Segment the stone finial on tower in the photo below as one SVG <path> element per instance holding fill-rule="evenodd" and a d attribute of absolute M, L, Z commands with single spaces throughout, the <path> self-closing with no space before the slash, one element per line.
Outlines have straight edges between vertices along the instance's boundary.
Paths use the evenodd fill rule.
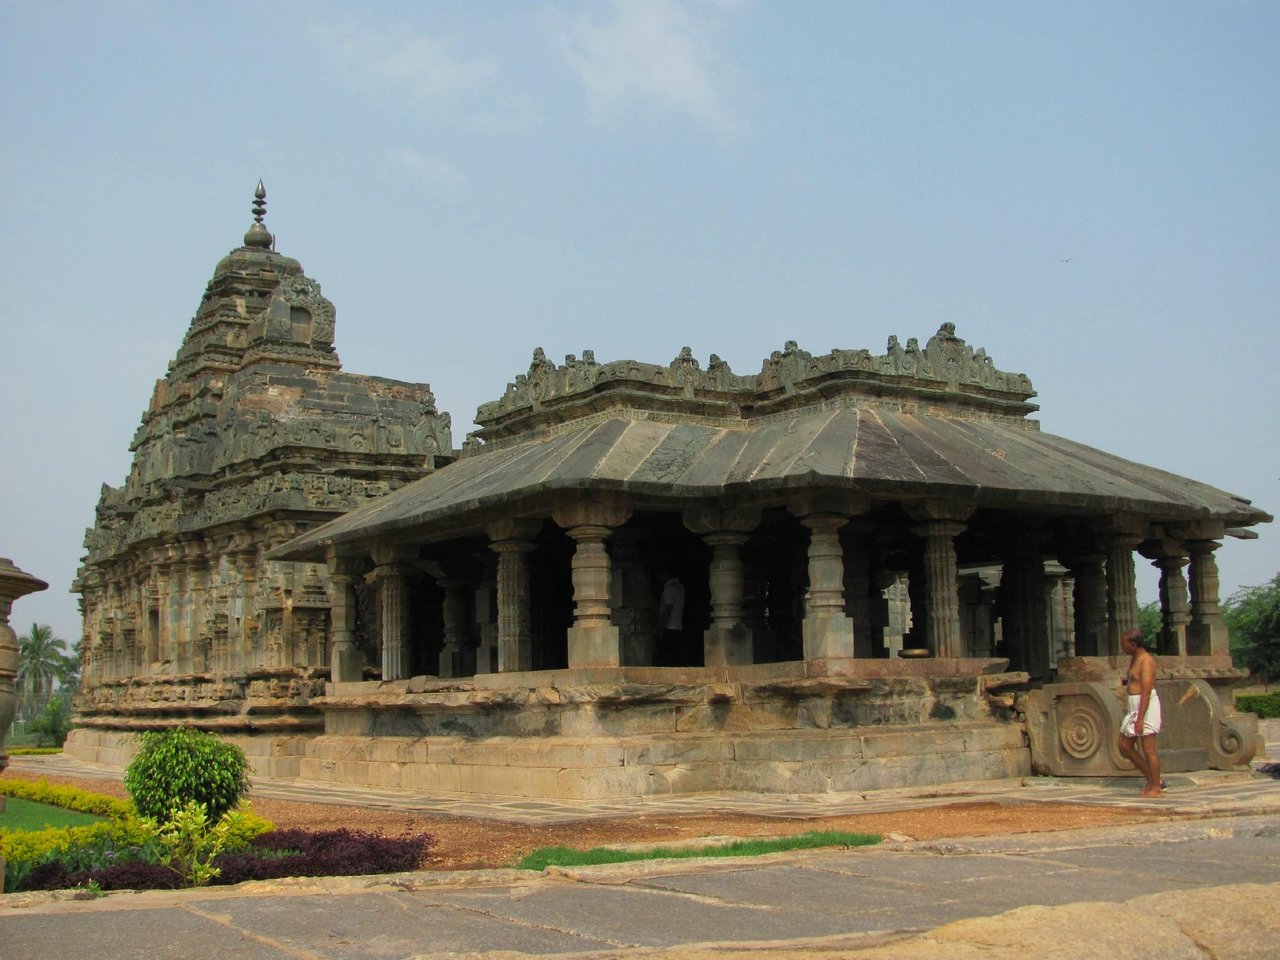
<path fill-rule="evenodd" d="M 263 223 L 266 209 L 266 190 L 260 178 L 255 191 L 255 200 L 253 204 L 254 222 L 244 236 L 244 244 L 248 247 L 255 247 L 270 249 L 273 243 L 273 236 L 265 227 Z"/>

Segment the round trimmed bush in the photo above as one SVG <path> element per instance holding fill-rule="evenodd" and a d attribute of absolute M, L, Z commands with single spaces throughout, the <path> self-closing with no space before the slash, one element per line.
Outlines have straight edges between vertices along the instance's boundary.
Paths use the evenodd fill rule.
<path fill-rule="evenodd" d="M 140 751 L 127 768 L 124 780 L 126 788 L 139 814 L 162 823 L 169 821 L 171 810 L 192 800 L 204 804 L 210 823 L 216 823 L 228 810 L 233 809 L 248 790 L 247 761 L 243 750 L 208 733 L 183 727 L 165 731 L 143 733 Z"/>

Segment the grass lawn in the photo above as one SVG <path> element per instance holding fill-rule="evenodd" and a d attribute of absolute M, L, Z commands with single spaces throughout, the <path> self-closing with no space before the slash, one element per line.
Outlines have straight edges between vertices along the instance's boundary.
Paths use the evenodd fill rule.
<path fill-rule="evenodd" d="M 29 801 L 13 797 L 8 797 L 5 811 L 0 814 L 0 830 L 16 832 L 36 831 L 48 828 L 59 828 L 88 825 L 99 821 L 105 818 L 90 814 L 67 810 L 59 807 Z"/>
<path fill-rule="evenodd" d="M 781 838 L 738 841 L 718 846 L 660 847 L 641 850 L 623 850 L 608 848 L 593 848 L 585 851 L 562 847 L 543 848 L 533 852 L 516 864 L 517 868 L 541 870 L 550 865 L 565 866 L 582 866 L 659 859 L 753 856 L 780 851 L 840 846 L 847 847 L 870 845 L 880 842 L 881 837 L 874 835 L 839 832 L 814 831 Z"/>

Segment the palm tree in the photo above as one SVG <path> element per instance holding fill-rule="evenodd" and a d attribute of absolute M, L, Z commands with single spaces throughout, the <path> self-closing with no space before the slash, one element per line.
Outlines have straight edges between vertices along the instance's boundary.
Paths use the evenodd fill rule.
<path fill-rule="evenodd" d="M 65 641 L 54 636 L 52 627 L 33 623 L 29 633 L 19 638 L 20 663 L 16 681 L 18 691 L 33 715 L 51 694 L 54 681 L 64 674 L 68 659 Z"/>

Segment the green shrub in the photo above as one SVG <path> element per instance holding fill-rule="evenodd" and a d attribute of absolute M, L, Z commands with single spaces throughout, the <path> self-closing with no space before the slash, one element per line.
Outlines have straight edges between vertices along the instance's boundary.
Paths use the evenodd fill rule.
<path fill-rule="evenodd" d="M 37 737 L 37 746 L 51 745 L 60 748 L 64 743 L 69 733 L 71 716 L 68 704 L 59 696 L 48 701 L 40 715 L 29 724 L 29 731 Z"/>
<path fill-rule="evenodd" d="M 1280 718 L 1280 690 L 1264 694 L 1244 695 L 1236 695 L 1236 706 L 1238 710 L 1255 714 L 1261 718 Z"/>
<path fill-rule="evenodd" d="M 210 820 L 216 823 L 239 802 L 248 789 L 247 760 L 240 747 L 223 741 L 211 734 L 185 728 L 176 728 L 168 731 L 143 733 L 141 750 L 126 770 L 124 782 L 139 814 L 162 823 L 169 821 L 171 812 L 193 802 L 203 805 Z"/>
<path fill-rule="evenodd" d="M 5 891 L 22 890 L 26 878 L 34 867 L 53 861 L 83 862 L 105 857 L 108 851 L 133 851 L 153 844 L 154 831 L 133 817 L 88 826 L 17 833 L 0 832 L 0 854 L 5 860 Z"/>
<path fill-rule="evenodd" d="M 130 863 L 165 864 L 182 855 L 181 842 L 193 843 L 197 838 L 181 839 L 181 829 L 166 834 L 154 821 L 137 818 L 123 801 L 101 798 L 124 806 L 129 812 L 119 819 L 90 826 L 17 833 L 0 832 L 0 856 L 6 860 L 4 890 L 55 889 L 59 884 L 31 886 L 28 881 L 37 868 L 68 876 L 89 871 L 113 869 Z M 226 816 L 215 826 L 219 843 L 218 850 L 236 850 L 248 847 L 256 837 L 274 830 L 274 824 L 254 814 L 246 802 L 240 810 Z M 185 877 L 194 877 L 197 873 L 180 865 L 172 868 Z M 128 884 L 116 882 L 113 888 Z"/>

